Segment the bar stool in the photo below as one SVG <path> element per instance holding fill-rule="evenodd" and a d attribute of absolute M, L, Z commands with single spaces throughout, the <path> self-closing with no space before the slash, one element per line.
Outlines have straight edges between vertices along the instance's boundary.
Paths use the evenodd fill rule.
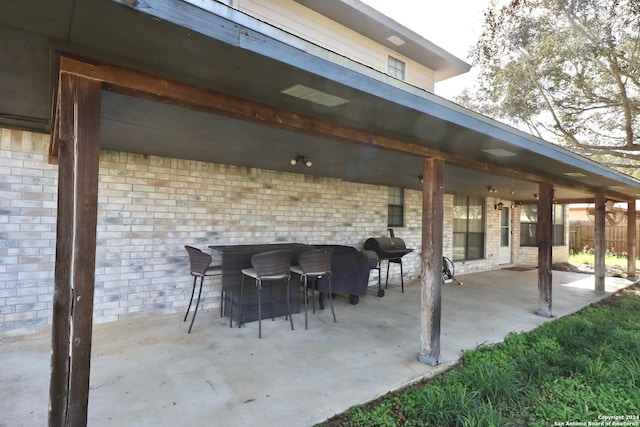
<path fill-rule="evenodd" d="M 262 302 L 261 303 L 262 286 L 264 282 L 275 282 L 283 280 L 286 284 L 286 298 L 288 314 L 292 330 L 294 330 L 293 320 L 291 315 L 290 292 L 289 286 L 290 276 L 291 252 L 287 250 L 274 250 L 253 255 L 251 259 L 252 268 L 248 268 L 242 269 L 242 276 L 240 306 L 240 314 L 239 325 L 242 325 L 244 305 L 244 280 L 245 276 L 249 277 L 254 279 L 258 290 L 258 310 L 259 332 L 259 339 L 261 336 Z M 275 306 L 272 293 L 272 321 L 275 317 Z"/>
<path fill-rule="evenodd" d="M 328 282 L 328 292 L 329 300 L 333 316 L 334 322 L 337 322 L 332 301 L 332 293 L 331 278 L 332 274 L 331 269 L 331 259 L 334 251 L 328 249 L 316 249 L 302 252 L 297 258 L 299 265 L 291 266 L 290 271 L 300 275 L 303 282 L 304 290 L 305 322 L 305 329 L 308 329 L 308 316 L 307 312 L 308 302 L 308 283 L 309 279 L 317 281 L 316 286 L 311 289 L 313 294 L 314 313 L 315 311 L 315 290 L 317 286 L 319 291 L 319 279 L 323 278 L 327 278 Z"/>
<path fill-rule="evenodd" d="M 200 286 L 197 301 L 194 312 L 188 332 L 190 333 L 196 316 L 200 300 L 204 278 L 210 276 L 218 276 L 222 274 L 222 269 L 220 265 L 211 266 L 212 259 L 211 255 L 205 253 L 199 249 L 191 246 L 185 245 L 185 248 L 188 252 L 190 263 L 190 273 L 194 278 L 192 291 L 190 301 L 183 321 L 186 321 L 191 307 L 195 292 L 197 279 L 200 278 Z"/>

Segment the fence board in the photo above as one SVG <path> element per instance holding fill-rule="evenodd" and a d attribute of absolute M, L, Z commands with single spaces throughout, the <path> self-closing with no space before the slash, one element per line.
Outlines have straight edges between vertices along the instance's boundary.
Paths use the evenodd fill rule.
<path fill-rule="evenodd" d="M 571 221 L 569 235 L 570 251 L 575 252 L 593 250 L 595 246 L 595 229 L 594 224 L 588 221 Z M 607 225 L 605 228 L 605 247 L 607 252 L 622 256 L 626 256 L 628 247 L 627 244 L 627 230 L 626 221 L 618 225 L 612 226 Z M 636 226 L 636 235 L 640 237 L 640 222 Z M 638 247 L 638 241 L 636 241 L 636 247 Z"/>

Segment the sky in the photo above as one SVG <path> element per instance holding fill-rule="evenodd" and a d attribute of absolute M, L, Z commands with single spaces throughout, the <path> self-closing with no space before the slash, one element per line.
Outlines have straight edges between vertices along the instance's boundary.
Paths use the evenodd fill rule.
<path fill-rule="evenodd" d="M 468 53 L 470 49 L 475 43 L 481 33 L 483 21 L 483 12 L 488 6 L 491 0 L 361 0 L 365 3 L 410 29 L 459 58 L 470 64 Z M 449 79 L 435 85 L 435 93 L 450 100 L 473 81 L 473 70 L 465 75 Z"/>

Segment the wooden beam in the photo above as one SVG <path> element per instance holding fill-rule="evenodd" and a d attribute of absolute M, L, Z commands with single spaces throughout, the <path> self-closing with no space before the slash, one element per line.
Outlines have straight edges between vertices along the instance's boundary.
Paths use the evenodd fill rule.
<path fill-rule="evenodd" d="M 73 58 L 63 55 L 60 61 L 61 71 L 100 81 L 105 89 L 122 94 L 148 99 L 202 112 L 224 116 L 305 134 L 329 138 L 368 147 L 373 147 L 423 158 L 439 158 L 470 169 L 538 183 L 549 183 L 593 194 L 601 189 L 557 177 L 552 177 L 518 170 L 497 164 L 477 160 L 461 155 L 429 147 L 424 141 L 409 141 L 386 136 L 338 124 L 333 122 L 282 110 L 259 103 L 133 70 L 89 60 Z"/>
<path fill-rule="evenodd" d="M 444 161 L 440 159 L 430 158 L 424 160 L 423 173 L 422 239 L 421 272 L 421 346 L 418 358 L 421 362 L 431 365 L 440 364 L 441 305 L 442 265 L 444 187 L 443 179 Z"/>
<path fill-rule="evenodd" d="M 636 200 L 630 200 L 627 204 L 627 278 L 635 278 L 637 274 L 636 268 L 637 252 L 636 204 Z"/>
<path fill-rule="evenodd" d="M 53 306 L 52 345 L 49 426 L 77 426 L 86 425 L 88 404 L 95 268 L 99 148 L 99 136 L 101 83 L 77 76 L 61 73 L 59 78 L 58 127 L 56 146 L 58 150 L 59 169 L 56 253 Z"/>
<path fill-rule="evenodd" d="M 595 195 L 594 207 L 595 211 L 595 218 L 594 225 L 595 229 L 594 236 L 594 253 L 595 259 L 594 263 L 595 287 L 595 292 L 601 294 L 605 293 L 605 272 L 606 238 L 605 233 L 606 219 L 605 215 L 606 213 L 605 207 L 606 199 L 604 193 L 599 193 Z"/>
<path fill-rule="evenodd" d="M 539 184 L 538 214 L 537 233 L 538 255 L 538 285 L 539 291 L 538 314 L 545 317 L 552 317 L 552 311 L 552 225 L 553 189 L 552 184 Z"/>

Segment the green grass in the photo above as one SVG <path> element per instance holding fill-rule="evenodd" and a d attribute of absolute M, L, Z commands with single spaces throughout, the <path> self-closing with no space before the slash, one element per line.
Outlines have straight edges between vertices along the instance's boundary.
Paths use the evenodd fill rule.
<path fill-rule="evenodd" d="M 318 426 L 332 427 L 405 426 L 467 426 L 550 426 L 556 423 L 596 423 L 602 421 L 597 417 L 618 415 L 640 416 L 640 287 L 636 286 L 573 315 L 543 325 L 529 333 L 510 333 L 501 344 L 483 345 L 471 351 L 465 351 L 459 366 L 424 383 L 391 393 L 372 403 L 354 407 Z M 635 418 L 633 425 L 640 425 L 640 420 Z"/>
<path fill-rule="evenodd" d="M 569 258 L 569 262 L 575 264 L 594 264 L 594 253 L 591 251 L 584 251 L 582 252 L 574 253 L 570 254 Z M 605 255 L 605 264 L 608 266 L 613 266 L 617 267 L 626 268 L 627 266 L 627 256 L 620 256 L 607 252 Z M 639 269 L 640 267 L 638 260 L 636 260 L 636 265 Z"/>

